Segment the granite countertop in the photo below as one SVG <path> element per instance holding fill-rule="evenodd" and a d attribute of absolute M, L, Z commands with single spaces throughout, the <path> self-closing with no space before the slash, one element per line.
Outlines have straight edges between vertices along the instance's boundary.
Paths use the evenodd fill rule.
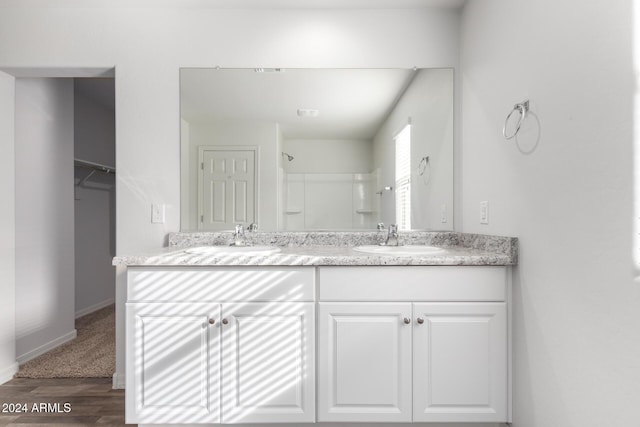
<path fill-rule="evenodd" d="M 243 265 L 264 266 L 301 265 L 312 266 L 447 265 L 500 266 L 517 264 L 517 238 L 449 232 L 412 232 L 400 233 L 401 242 L 408 245 L 428 245 L 440 247 L 442 251 L 427 255 L 397 255 L 364 253 L 354 250 L 354 246 L 376 244 L 380 241 L 380 233 L 371 232 L 260 232 L 248 234 L 251 243 L 258 245 L 278 246 L 281 251 L 271 254 L 249 255 L 241 253 L 225 253 L 212 255 L 194 254 L 185 251 L 190 248 L 201 246 L 228 246 L 230 237 L 229 233 L 171 233 L 169 237 L 169 247 L 151 254 L 141 254 L 129 256 L 116 256 L 113 260 L 113 265 L 139 266 L 225 266 Z"/>

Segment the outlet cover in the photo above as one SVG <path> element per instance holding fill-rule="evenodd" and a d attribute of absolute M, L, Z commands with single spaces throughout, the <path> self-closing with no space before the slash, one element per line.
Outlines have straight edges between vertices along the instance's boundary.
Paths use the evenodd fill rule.
<path fill-rule="evenodd" d="M 154 223 L 161 223 L 159 224 L 165 223 L 165 205 L 163 204 L 152 204 L 152 215 L 151 222 Z"/>

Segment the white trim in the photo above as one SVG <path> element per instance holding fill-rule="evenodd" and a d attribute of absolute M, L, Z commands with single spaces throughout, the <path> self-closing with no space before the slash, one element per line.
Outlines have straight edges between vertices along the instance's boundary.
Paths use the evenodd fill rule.
<path fill-rule="evenodd" d="M 17 362 L 21 365 L 59 346 L 76 338 L 77 334 L 77 330 L 73 328 L 73 330 L 30 351 L 24 354 L 17 357 Z"/>
<path fill-rule="evenodd" d="M 115 65 L 108 65 L 107 66 L 87 67 L 2 67 L 0 70 L 17 78 L 68 78 L 72 77 L 83 78 L 104 78 L 106 77 L 115 78 Z"/>
<path fill-rule="evenodd" d="M 1 370 L 0 371 L 0 384 L 3 384 L 11 380 L 15 374 L 16 373 L 17 373 L 19 368 L 19 364 L 16 362 Z"/>
<path fill-rule="evenodd" d="M 115 298 L 110 298 L 82 309 L 75 312 L 75 319 L 86 315 L 94 312 L 115 303 Z"/>
<path fill-rule="evenodd" d="M 506 424 L 510 426 L 513 421 L 513 350 L 513 285 L 514 281 L 513 278 L 515 273 L 512 267 L 508 266 L 506 269 L 506 276 L 507 314 L 507 353 L 507 367 L 508 371 L 507 378 L 507 422 Z"/>
<path fill-rule="evenodd" d="M 115 389 L 125 389 L 126 387 L 126 378 L 125 374 L 120 374 L 116 372 L 116 373 L 113 374 L 112 381 L 112 388 Z"/>

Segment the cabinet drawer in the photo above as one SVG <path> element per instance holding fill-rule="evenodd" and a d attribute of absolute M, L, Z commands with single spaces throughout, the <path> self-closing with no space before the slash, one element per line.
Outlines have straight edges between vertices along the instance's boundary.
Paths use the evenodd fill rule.
<path fill-rule="evenodd" d="M 243 267 L 129 267 L 127 278 L 127 298 L 129 302 L 191 302 L 258 301 L 313 301 L 315 293 L 315 275 L 313 267 Z"/>
<path fill-rule="evenodd" d="M 506 286 L 508 278 L 508 267 L 444 266 L 376 266 L 372 267 L 319 267 L 320 301 L 504 301 L 506 297 Z"/>

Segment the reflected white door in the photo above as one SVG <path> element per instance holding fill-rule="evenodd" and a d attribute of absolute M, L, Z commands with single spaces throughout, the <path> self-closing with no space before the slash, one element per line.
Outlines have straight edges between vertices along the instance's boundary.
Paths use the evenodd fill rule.
<path fill-rule="evenodd" d="M 127 423 L 220 423 L 219 398 L 219 364 L 220 332 L 217 323 L 221 317 L 219 304 L 185 303 L 126 303 L 127 339 L 126 411 Z"/>
<path fill-rule="evenodd" d="M 403 321 L 411 319 L 411 303 L 319 303 L 319 321 L 318 391 L 318 422 L 411 422 L 411 326 Z"/>
<path fill-rule="evenodd" d="M 414 415 L 413 422 L 507 422 L 507 344 L 506 303 L 478 303 L 415 303 L 414 308 L 415 320 L 422 319 L 422 323 L 414 322 Z"/>
<path fill-rule="evenodd" d="M 297 303 L 276 302 L 266 303 L 223 304 L 223 323 L 222 410 L 222 423 L 283 422 L 315 422 L 315 416 L 315 320 L 313 303 Z"/>
<path fill-rule="evenodd" d="M 199 199 L 200 205 L 200 213 L 199 230 L 232 230 L 235 224 L 249 224 L 256 221 L 256 150 L 234 150 L 200 149 L 200 163 L 201 167 Z"/>

